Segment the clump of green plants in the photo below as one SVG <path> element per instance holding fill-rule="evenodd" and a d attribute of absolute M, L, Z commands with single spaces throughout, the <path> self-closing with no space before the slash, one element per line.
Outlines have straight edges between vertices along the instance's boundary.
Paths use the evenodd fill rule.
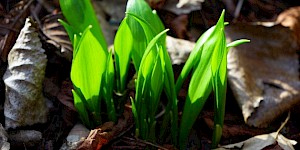
<path fill-rule="evenodd" d="M 78 112 L 81 119 L 86 126 L 92 128 L 101 124 L 102 123 L 101 114 L 101 105 L 104 101 L 106 105 L 107 115 L 109 120 L 116 121 L 117 119 L 114 104 L 112 97 L 114 81 L 114 67 L 112 55 L 112 51 L 108 51 L 106 42 L 92 6 L 89 0 L 60 0 L 60 5 L 63 13 L 68 23 L 61 20 L 60 21 L 64 26 L 68 34 L 73 45 L 73 56 L 71 72 L 71 77 L 74 87 L 73 94 L 74 100 L 74 104 Z"/>
<path fill-rule="evenodd" d="M 216 147 L 220 139 L 222 134 L 223 122 L 224 118 L 226 97 L 227 79 L 227 54 L 230 47 L 233 47 L 246 42 L 249 42 L 249 40 L 238 40 L 233 42 L 226 45 L 226 41 L 224 29 L 224 17 L 225 11 L 223 11 L 216 25 L 212 27 L 203 34 L 198 40 L 187 61 L 186 62 L 176 83 L 176 93 L 178 93 L 184 81 L 192 71 L 191 79 L 189 85 L 188 92 L 184 106 L 180 126 L 179 137 L 179 141 L 180 149 L 185 149 L 188 138 L 189 133 L 192 127 L 203 107 L 207 99 L 213 90 L 215 96 L 214 111 L 214 125 L 213 140 L 212 147 Z"/>
<path fill-rule="evenodd" d="M 186 149 L 189 133 L 209 95 L 213 90 L 215 97 L 215 110 L 213 140 L 212 147 L 216 147 L 221 138 L 225 109 L 225 105 L 227 81 L 227 53 L 229 48 L 250 41 L 246 40 L 238 40 L 226 45 L 224 15 L 223 11 L 217 24 L 204 33 L 199 39 L 183 68 L 181 73 L 175 84 L 173 69 L 170 58 L 166 49 L 166 30 L 163 25 L 156 12 L 152 10 L 144 0 L 128 0 L 125 17 L 121 23 L 115 37 L 114 44 L 114 64 L 112 50 L 108 50 L 105 40 L 91 4 L 89 0 L 60 0 L 62 11 L 68 23 L 61 20 L 60 21 L 64 26 L 72 42 L 74 48 L 71 72 L 71 77 L 74 87 L 73 93 L 75 106 L 83 123 L 88 127 L 93 128 L 99 125 L 103 122 L 101 119 L 104 113 L 110 121 L 117 121 L 117 113 L 122 106 L 128 98 L 126 95 L 129 64 L 132 61 L 138 77 L 135 81 L 135 97 L 131 98 L 132 110 L 136 127 L 136 136 L 145 140 L 156 142 L 160 139 L 164 138 L 169 127 L 173 144 L 181 149 Z M 177 95 L 184 81 L 190 73 L 191 75 L 188 92 L 181 119 L 180 125 L 178 128 L 178 118 Z M 158 128 L 156 116 L 162 93 L 165 93 L 168 100 L 163 117 Z M 115 99 L 114 94 L 122 95 L 121 99 Z M 103 103 L 107 107 L 102 107 Z M 159 135 L 156 135 L 157 131 L 159 131 Z"/>

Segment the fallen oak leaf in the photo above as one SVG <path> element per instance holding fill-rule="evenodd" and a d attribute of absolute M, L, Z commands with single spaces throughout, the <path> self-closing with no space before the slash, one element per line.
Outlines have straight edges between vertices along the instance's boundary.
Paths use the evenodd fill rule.
<path fill-rule="evenodd" d="M 129 107 L 125 107 L 124 113 L 122 118 L 119 118 L 118 122 L 115 126 L 113 122 L 107 122 L 100 126 L 100 127 L 93 130 L 92 129 L 89 135 L 82 143 L 78 148 L 78 150 L 98 150 L 102 148 L 103 146 L 107 144 L 111 141 L 119 137 L 125 132 L 127 131 L 127 129 L 132 127 L 133 123 L 133 118 L 131 110 Z"/>
<path fill-rule="evenodd" d="M 289 27 L 293 32 L 293 33 L 297 40 L 298 45 L 300 45 L 300 33 L 299 35 L 300 29 L 300 8 L 299 6 L 297 7 L 292 7 L 286 10 L 279 14 L 279 16 L 277 18 L 276 23 L 278 23 L 282 25 L 282 26 Z"/>
<path fill-rule="evenodd" d="M 27 1 L 21 1 L 14 6 L 14 8 L 9 11 L 8 14 L 0 14 L 0 54 L 2 61 L 6 62 L 7 60 L 7 56 L 9 52 L 13 46 L 18 36 L 19 32 L 24 25 L 25 20 L 29 14 L 29 8 L 34 1 L 35 0 L 33 0 Z"/>
<path fill-rule="evenodd" d="M 260 135 L 256 136 L 244 141 L 237 143 L 224 146 L 223 146 L 220 148 L 214 149 L 217 150 L 238 149 L 253 150 L 262 149 L 277 143 L 282 149 L 287 150 L 294 150 L 293 145 L 297 144 L 297 142 L 293 140 L 291 140 L 285 137 L 281 134 L 276 133 L 278 132 L 272 132 L 274 133 Z"/>

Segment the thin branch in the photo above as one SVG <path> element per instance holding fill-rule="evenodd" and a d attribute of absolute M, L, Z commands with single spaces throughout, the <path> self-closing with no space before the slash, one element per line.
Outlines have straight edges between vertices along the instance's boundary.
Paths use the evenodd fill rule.
<path fill-rule="evenodd" d="M 158 148 L 162 150 L 168 150 L 168 149 L 158 145 L 154 144 L 150 142 L 145 141 L 137 138 L 134 139 L 129 137 L 123 137 L 124 139 L 131 140 L 136 140 L 136 141 L 144 144 L 149 145 L 153 147 Z"/>

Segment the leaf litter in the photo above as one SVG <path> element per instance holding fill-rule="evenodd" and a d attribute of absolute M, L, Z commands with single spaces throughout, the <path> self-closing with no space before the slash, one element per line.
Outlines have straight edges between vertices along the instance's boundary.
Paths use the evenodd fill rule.
<path fill-rule="evenodd" d="M 60 79 L 58 78 L 56 79 L 54 78 L 56 80 L 58 80 L 59 82 L 56 82 L 56 81 L 54 83 L 57 84 L 57 87 L 59 87 L 60 88 L 60 94 L 57 95 L 61 95 L 62 97 L 66 96 L 65 98 L 59 98 L 61 101 L 69 101 L 69 104 L 66 104 L 67 106 L 66 107 L 61 107 L 62 105 L 61 104 L 59 108 L 61 108 L 61 109 L 67 109 L 69 107 L 72 108 L 72 97 L 70 97 L 70 94 L 69 97 L 67 96 L 68 94 L 65 93 L 61 91 L 65 89 L 67 91 L 68 91 L 68 88 L 66 88 L 64 86 L 61 86 L 62 85 L 62 83 L 59 83 L 59 82 L 63 82 L 61 81 L 62 79 Z M 122 134 L 117 134 L 117 133 L 115 135 L 117 135 L 117 137 L 119 137 L 119 139 L 117 139 L 117 142 L 119 140 L 122 139 L 123 141 L 127 142 L 127 143 L 133 140 L 129 138 L 121 138 L 122 137 Z M 143 147 L 143 146 L 148 145 L 144 143 L 143 144 L 141 142 L 137 142 L 137 139 L 136 142 L 134 142 L 130 144 L 136 144 L 136 145 L 140 145 L 140 147 Z M 111 133 L 111 131 L 116 125 L 112 125 L 111 123 L 108 127 L 109 130 L 104 130 L 108 132 Z M 55 120 L 55 119 L 51 119 L 53 124 L 58 124 L 57 122 L 63 122 L 58 120 Z M 51 142 L 47 142 L 47 144 L 44 144 L 45 147 L 51 148 L 51 146 L 48 145 L 52 145 L 50 144 Z M 272 133 L 272 135 L 269 134 L 267 134 L 268 136 L 265 135 L 265 136 L 262 137 L 276 137 L 276 136 L 273 136 L 274 133 Z M 282 138 L 284 141 L 287 141 L 287 143 L 290 142 L 291 144 L 294 144 L 294 142 L 292 141 L 284 139 L 283 137 Z M 204 5 L 207 5 L 208 2 L 206 2 L 203 4 L 203 6 L 205 10 L 205 7 L 208 7 Z M 111 142 L 108 142 L 108 144 L 114 143 L 114 140 L 112 140 Z M 210 18 L 206 18 L 207 21 L 211 21 L 211 19 Z M 52 58 L 53 55 L 50 55 L 51 56 L 51 59 L 58 59 L 54 57 Z M 10 29 L 9 30 L 6 30 L 6 33 L 4 35 L 6 35 L 7 31 L 13 32 L 13 30 L 9 31 Z M 70 124 L 69 128 L 72 127 L 72 121 L 70 122 L 71 124 Z M 53 133 L 58 130 L 53 130 L 51 129 L 51 132 L 53 132 Z M 57 148 L 59 144 L 54 144 L 55 147 Z M 230 136 L 226 138 L 234 138 L 234 136 Z M 61 129 L 64 129 L 66 127 L 60 126 Z M 58 53 L 62 53 L 60 52 L 60 48 L 58 48 Z M 247 16 L 245 14 L 243 14 L 243 11 L 241 11 L 242 15 Z M 6 46 L 6 44 L 0 44 L 0 46 L 3 46 L 4 45 Z M 8 17 L 9 19 L 13 19 L 13 17 Z M 17 28 L 13 28 L 14 30 L 19 30 Z M 290 135 L 295 135 L 291 133 L 288 134 L 290 136 Z M 46 73 L 49 76 L 49 70 L 48 70 L 48 73 Z M 249 6 L 249 4 L 245 5 L 245 7 L 247 7 L 247 5 Z M 255 129 L 253 131 L 254 133 L 253 135 L 255 134 Z M 51 48 L 57 50 L 57 48 Z M 50 73 L 50 76 L 53 76 L 53 74 L 51 75 L 51 73 Z M 48 51 L 49 52 L 49 50 L 46 49 L 46 51 Z M 252 132 L 252 130 L 250 130 L 249 132 Z M 61 138 L 57 137 L 58 139 L 61 139 Z M 205 23 L 201 22 L 200 23 L 203 23 L 202 25 Z M 278 137 L 281 137 L 279 134 Z M 203 141 L 203 138 L 200 140 Z M 270 2 L 268 0 L 265 1 Z M 47 25 L 47 23 L 43 25 Z M 1 34 L 3 30 L 1 30 Z M 185 54 L 183 54 L 186 55 L 187 54 L 188 55 L 188 53 Z M 47 86 L 47 84 L 43 86 Z M 236 107 L 234 109 L 238 109 Z M 76 116 L 74 114 L 71 115 Z M 239 124 L 243 124 L 243 123 L 239 123 Z M 104 131 L 102 130 L 100 133 Z M 43 134 L 43 135 L 47 135 L 47 134 Z M 297 136 L 293 136 L 293 137 L 297 137 Z M 114 145 L 114 146 L 118 146 L 118 145 Z M 138 146 L 134 148 L 138 148 Z M 23 12 L 19 13 L 22 14 Z M 25 4 L 22 5 L 25 6 Z M 8 26 L 5 24 L 5 26 Z M 66 99 L 69 99 L 69 100 L 66 100 Z M 241 128 L 241 130 L 244 128 Z M 122 146 L 122 145 L 119 145 L 119 146 Z M 213 23 L 214 21 L 212 21 Z M 50 62 L 52 62 L 51 60 Z M 59 83 L 58 85 L 57 83 Z M 64 115 L 66 115 L 65 113 Z M 227 125 L 225 124 L 225 126 Z M 298 131 L 297 129 L 296 131 Z M 296 135 L 297 133 L 295 133 Z M 94 135 L 96 135 L 95 133 Z M 125 145 L 123 145 L 124 147 Z M 131 148 L 133 148 L 133 146 Z M 53 29 L 53 28 L 50 28 Z M 51 31 L 51 30 L 48 30 Z M 55 32 L 52 32 L 55 33 Z M 182 60 L 179 60 L 182 61 Z M 59 103 L 62 104 L 59 102 Z M 54 123 L 53 120 L 54 120 Z M 126 131 L 129 132 L 129 131 Z M 58 136 L 58 135 L 55 135 Z M 269 140 L 272 141 L 272 140 Z M 106 143 L 106 142 L 103 142 Z M 50 17 L 51 18 L 51 16 Z M 2 36 L 2 34 L 1 35 Z M 97 134 L 99 133 L 99 132 Z M 279 138 L 277 140 L 279 139 Z"/>

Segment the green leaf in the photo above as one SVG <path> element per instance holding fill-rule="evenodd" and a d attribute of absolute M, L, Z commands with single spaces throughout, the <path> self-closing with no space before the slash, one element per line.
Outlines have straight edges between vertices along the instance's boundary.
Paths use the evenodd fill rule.
<path fill-rule="evenodd" d="M 222 132 L 219 132 L 220 128 L 222 130 L 225 111 L 225 107 L 227 82 L 227 52 L 225 35 L 224 28 L 224 11 L 223 11 L 218 22 L 216 26 L 217 30 L 219 30 L 215 37 L 216 39 L 217 37 L 216 45 L 217 45 L 215 50 L 214 48 L 214 50 L 211 62 L 212 78 L 212 82 L 213 88 L 215 95 L 215 107 L 214 112 L 215 110 L 214 121 L 214 127 L 212 143 L 212 147 L 215 148 L 219 142 L 220 138 L 221 138 Z"/>
<path fill-rule="evenodd" d="M 213 53 L 211 62 L 211 66 L 212 72 L 213 77 L 215 77 L 218 70 L 220 66 L 221 62 L 223 58 L 224 53 L 228 54 L 224 51 L 226 51 L 226 42 L 224 28 L 224 17 L 225 11 L 223 10 L 221 15 L 216 25 L 216 32 L 214 36 L 212 37 L 215 42 L 215 45 L 213 51 L 212 49 Z"/>
<path fill-rule="evenodd" d="M 113 99 L 113 94 L 114 76 L 114 67 L 112 55 L 112 50 L 110 50 L 107 60 L 106 65 L 107 68 L 105 69 L 104 78 L 104 83 L 102 87 L 102 99 L 104 99 L 107 107 L 108 116 L 109 120 L 116 122 L 117 121 L 116 112 Z"/>
<path fill-rule="evenodd" d="M 117 86 L 118 92 L 124 93 L 123 92 L 125 91 L 126 87 L 126 82 L 128 71 L 130 60 L 132 47 L 133 43 L 133 39 L 132 34 L 129 27 L 127 23 L 127 18 L 124 18 L 124 19 L 119 27 L 118 32 L 117 30 L 116 36 L 114 41 L 114 45 L 116 62 L 117 82 Z"/>
<path fill-rule="evenodd" d="M 146 50 L 141 61 L 141 65 L 138 74 L 136 90 L 136 95 L 134 103 L 135 107 L 136 117 L 139 122 L 139 125 L 137 131 L 139 131 L 139 135 L 144 139 L 148 140 L 153 139 L 152 132 L 156 132 L 151 130 L 154 129 L 151 127 L 155 121 L 155 116 L 157 109 L 161 92 L 163 87 L 164 83 L 161 79 L 157 79 L 164 75 L 163 61 L 163 55 L 162 46 L 156 43 L 163 37 L 163 35 L 169 30 L 165 30 L 153 38 L 148 45 Z"/>
<path fill-rule="evenodd" d="M 75 34 L 77 34 L 81 33 L 90 25 L 94 26 L 91 30 L 91 31 L 94 36 L 101 44 L 103 48 L 103 49 L 107 50 L 107 45 L 105 40 L 97 18 L 95 14 L 95 12 L 91 3 L 90 0 L 60 0 L 60 6 L 65 17 L 69 24 L 74 30 Z"/>
<path fill-rule="evenodd" d="M 86 100 L 93 115 L 96 120 L 97 124 L 101 122 L 100 120 L 100 96 L 99 96 L 102 78 L 104 71 L 105 73 L 107 54 L 98 41 L 94 36 L 88 28 L 87 31 L 83 34 L 78 46 L 78 50 L 76 55 L 73 59 L 71 71 L 71 79 L 74 85 L 80 89 Z"/>
<path fill-rule="evenodd" d="M 212 148 L 216 148 L 221 138 L 225 112 L 226 99 L 227 79 L 227 53 L 224 53 L 222 61 L 218 70 L 215 77 L 214 75 L 213 78 L 213 84 L 215 95 L 214 117 L 214 126 Z"/>
<path fill-rule="evenodd" d="M 211 47 L 213 42 L 210 42 L 209 40 L 212 36 L 215 31 L 215 26 L 213 26 L 202 35 L 201 36 L 197 41 L 195 46 L 189 56 L 178 78 L 176 82 L 175 89 L 176 87 L 176 93 L 179 93 L 183 83 L 188 76 L 192 69 L 196 67 L 196 65 L 198 65 L 200 60 L 202 61 L 201 59 L 202 51 L 210 48 L 208 48 L 210 45 Z M 210 58 L 205 58 L 208 59 Z"/>
<path fill-rule="evenodd" d="M 150 83 L 151 89 L 152 98 L 150 106 L 150 110 L 157 110 L 158 108 L 160 97 L 163 87 L 165 71 L 164 66 L 163 68 L 162 63 L 164 63 L 163 56 L 162 47 L 156 46 L 157 50 L 155 51 L 159 51 L 159 53 L 155 61 L 155 62 L 151 76 L 151 85 Z M 152 113 L 151 116 L 155 116 L 157 112 L 155 111 L 150 112 Z"/>
<path fill-rule="evenodd" d="M 134 99 L 133 101 L 132 97 L 130 97 L 132 106 L 132 111 L 136 126 L 136 132 L 135 132 L 137 137 L 139 137 L 140 133 L 139 135 L 140 124 L 140 120 L 139 119 L 137 110 L 135 104 Z"/>
<path fill-rule="evenodd" d="M 188 93 L 183 112 L 182 119 L 180 127 L 180 132 L 179 141 L 180 149 L 185 149 L 189 133 L 196 119 L 203 107 L 208 97 L 212 90 L 213 71 L 216 71 L 220 65 L 217 63 L 221 62 L 223 57 L 219 58 L 220 55 L 223 56 L 222 49 L 225 45 L 224 41 L 225 37 L 224 30 L 224 12 L 223 12 L 216 26 L 211 28 L 201 36 L 186 63 L 177 81 L 176 86 L 176 92 L 178 93 L 184 80 L 188 75 L 190 71 L 194 68 L 193 74 L 190 83 Z M 221 49 L 221 53 L 217 53 L 220 51 Z M 213 61 L 210 59 L 214 59 Z"/>
<path fill-rule="evenodd" d="M 163 125 L 161 126 L 160 133 L 161 133 L 160 137 L 164 136 L 166 130 L 167 129 L 169 124 L 171 127 L 171 133 L 172 139 L 174 144 L 177 145 L 178 131 L 178 115 L 177 117 L 178 112 L 177 101 L 177 97 L 175 89 L 175 86 L 174 75 L 171 60 L 166 49 L 163 49 L 163 58 L 164 62 L 163 65 L 165 69 L 164 82 L 164 90 L 166 94 L 168 101 L 168 103 L 166 107 L 165 114 L 163 120 Z M 170 121 L 170 124 L 166 122 Z M 177 115 L 172 115 L 172 114 L 176 114 Z"/>
<path fill-rule="evenodd" d="M 247 43 L 249 43 L 251 41 L 247 39 L 240 39 L 235 41 L 234 41 L 228 44 L 227 43 L 227 48 L 235 47 L 242 44 Z"/>
<path fill-rule="evenodd" d="M 60 19 L 57 20 L 64 26 L 64 27 L 66 31 L 67 32 L 71 42 L 73 46 L 73 49 L 77 49 L 76 48 L 74 45 L 74 36 L 76 33 L 75 29 L 67 23 L 64 21 Z"/>
<path fill-rule="evenodd" d="M 161 21 L 155 11 L 153 12 L 147 3 L 143 0 L 129 0 L 127 4 L 126 13 L 127 13 L 126 17 L 128 18 L 127 23 L 132 33 L 133 38 L 132 59 L 136 70 L 138 70 L 140 65 L 140 63 L 147 45 L 153 37 L 165 29 Z M 143 20 L 143 25 L 141 24 L 141 20 Z M 139 20 L 136 19 L 138 18 Z"/>
<path fill-rule="evenodd" d="M 85 99 L 81 99 L 83 98 L 81 97 L 73 90 L 72 91 L 74 99 L 74 105 L 78 112 L 79 116 L 82 121 L 86 126 L 91 127 L 91 124 L 89 120 L 89 116 L 83 101 Z"/>
<path fill-rule="evenodd" d="M 185 149 L 190 131 L 192 127 L 203 107 L 207 99 L 210 94 L 212 89 L 211 80 L 211 72 L 210 63 L 209 63 L 205 65 L 207 66 L 198 65 L 192 76 L 189 87 L 188 93 L 184 107 L 180 126 L 179 137 L 179 141 L 180 149 Z"/>
<path fill-rule="evenodd" d="M 156 11 L 152 11 L 152 10 L 148 4 L 147 4 L 145 0 L 128 0 L 127 6 L 126 9 L 126 13 L 129 13 L 134 15 L 137 16 L 143 20 L 144 20 L 153 27 L 155 33 L 154 35 L 158 34 L 159 33 L 164 30 L 164 26 L 163 24 L 156 13 Z"/>

